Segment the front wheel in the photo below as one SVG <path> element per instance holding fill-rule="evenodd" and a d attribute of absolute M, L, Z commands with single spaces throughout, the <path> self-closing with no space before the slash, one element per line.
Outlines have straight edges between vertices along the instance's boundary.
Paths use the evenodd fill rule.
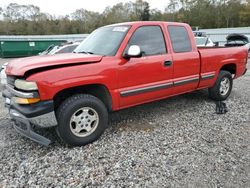
<path fill-rule="evenodd" d="M 226 100 L 229 96 L 232 90 L 233 83 L 232 74 L 230 72 L 226 71 L 220 71 L 219 75 L 214 86 L 210 88 L 209 89 L 209 95 L 213 100 L 220 101 Z"/>
<path fill-rule="evenodd" d="M 58 123 L 57 132 L 60 138 L 67 144 L 75 146 L 80 146 L 88 144 L 98 139 L 104 131 L 107 126 L 108 122 L 108 113 L 106 108 L 102 101 L 95 97 L 91 95 L 83 94 L 79 94 L 71 97 L 65 100 L 59 107 L 57 111 L 57 115 Z"/>

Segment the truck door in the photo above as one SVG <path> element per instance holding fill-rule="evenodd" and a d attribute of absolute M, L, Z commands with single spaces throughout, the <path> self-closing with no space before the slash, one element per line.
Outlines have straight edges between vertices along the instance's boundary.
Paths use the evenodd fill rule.
<path fill-rule="evenodd" d="M 199 83 L 200 65 L 200 57 L 196 47 L 191 41 L 189 36 L 192 34 L 191 29 L 190 30 L 191 33 L 188 33 L 188 31 L 184 26 L 170 25 L 169 25 L 167 29 L 171 40 L 172 48 L 173 52 L 172 54 L 173 60 L 174 76 L 173 74 L 174 82 L 174 94 L 176 94 L 194 90 L 197 89 Z"/>
<path fill-rule="evenodd" d="M 168 96 L 172 94 L 172 83 L 173 74 L 172 57 L 167 51 L 163 33 L 161 27 L 157 25 L 153 26 L 142 26 L 136 29 L 132 35 L 126 47 L 125 52 L 131 45 L 136 45 L 140 47 L 142 53 L 142 57 L 136 58 L 125 59 L 119 68 L 118 73 L 118 83 L 120 98 L 120 107 L 122 108 L 150 101 Z"/>

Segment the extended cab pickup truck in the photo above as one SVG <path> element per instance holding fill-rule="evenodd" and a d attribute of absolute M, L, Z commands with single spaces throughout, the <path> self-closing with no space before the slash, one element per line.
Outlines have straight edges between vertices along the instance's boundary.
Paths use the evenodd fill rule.
<path fill-rule="evenodd" d="M 7 79 L 6 89 L 3 93 L 10 115 L 15 123 L 14 127 L 17 131 L 33 140 L 45 145 L 49 144 L 51 140 L 34 132 L 34 126 L 46 128 L 55 126 L 60 137 L 66 144 L 78 146 L 87 144 L 96 140 L 104 131 L 108 123 L 108 112 L 114 111 L 180 94 L 208 88 L 210 97 L 215 100 L 226 100 L 230 94 L 234 79 L 245 74 L 248 55 L 246 47 L 219 48 L 215 47 L 197 49 L 192 31 L 189 25 L 182 23 L 158 22 L 133 22 L 106 26 L 96 30 L 81 43 L 72 54 L 54 55 L 31 57 L 14 60 L 8 64 L 6 69 Z"/>

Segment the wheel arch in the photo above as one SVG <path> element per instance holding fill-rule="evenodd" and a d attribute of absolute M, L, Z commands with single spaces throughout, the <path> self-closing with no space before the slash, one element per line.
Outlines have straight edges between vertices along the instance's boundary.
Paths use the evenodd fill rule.
<path fill-rule="evenodd" d="M 220 69 L 220 71 L 227 71 L 231 73 L 232 75 L 236 75 L 237 71 L 237 65 L 234 63 L 230 63 L 223 65 Z"/>
<path fill-rule="evenodd" d="M 91 84 L 87 85 L 77 86 L 75 87 L 69 88 L 62 90 L 55 94 L 53 98 L 55 111 L 58 108 L 61 103 L 69 97 L 75 94 L 89 94 L 94 96 L 100 99 L 104 104 L 107 107 L 108 111 L 112 111 L 112 98 L 110 93 L 108 89 L 105 85 L 101 84 Z"/>

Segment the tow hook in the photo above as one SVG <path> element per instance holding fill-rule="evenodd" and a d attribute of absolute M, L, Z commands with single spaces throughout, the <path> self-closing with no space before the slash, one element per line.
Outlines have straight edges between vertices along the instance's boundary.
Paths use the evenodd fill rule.
<path fill-rule="evenodd" d="M 219 101 L 217 101 L 216 104 L 216 114 L 226 114 L 228 111 L 228 109 L 225 102 Z"/>

